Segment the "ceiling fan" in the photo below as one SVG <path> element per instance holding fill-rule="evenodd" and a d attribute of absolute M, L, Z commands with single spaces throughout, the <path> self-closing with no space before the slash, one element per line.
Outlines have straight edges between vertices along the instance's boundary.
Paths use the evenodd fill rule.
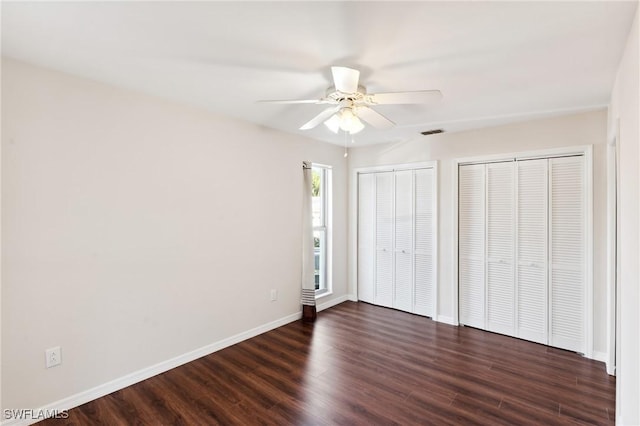
<path fill-rule="evenodd" d="M 388 129 L 394 127 L 395 123 L 371 107 L 379 105 L 406 104 L 420 104 L 439 100 L 443 97 L 439 90 L 408 91 L 404 92 L 372 93 L 367 93 L 366 87 L 359 85 L 360 71 L 347 67 L 335 66 L 331 67 L 334 85 L 327 89 L 325 96 L 318 99 L 284 100 L 268 100 L 259 102 L 286 104 L 323 104 L 332 105 L 301 126 L 300 130 L 309 130 L 323 123 L 336 134 L 340 130 L 353 134 L 360 132 L 365 127 L 361 119 L 368 124 L 379 129 Z"/>

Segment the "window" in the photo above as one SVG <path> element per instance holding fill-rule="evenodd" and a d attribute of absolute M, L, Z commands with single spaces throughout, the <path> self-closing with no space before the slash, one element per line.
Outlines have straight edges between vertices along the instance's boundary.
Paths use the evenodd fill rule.
<path fill-rule="evenodd" d="M 331 216 L 330 218 L 331 186 L 331 169 L 328 167 L 314 164 L 312 167 L 312 181 L 313 185 L 312 194 L 312 206 L 314 241 L 315 275 L 315 282 L 316 296 L 331 292 L 330 279 L 330 249 L 331 245 L 330 230 Z"/>

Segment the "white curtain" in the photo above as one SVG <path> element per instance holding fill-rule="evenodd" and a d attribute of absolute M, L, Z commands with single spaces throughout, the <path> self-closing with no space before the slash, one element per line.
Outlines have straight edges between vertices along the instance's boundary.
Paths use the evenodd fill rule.
<path fill-rule="evenodd" d="M 303 165 L 303 197 L 302 220 L 302 301 L 303 321 L 314 321 L 316 317 L 315 284 L 314 240 L 313 235 L 312 212 L 312 163 L 304 160 Z"/>

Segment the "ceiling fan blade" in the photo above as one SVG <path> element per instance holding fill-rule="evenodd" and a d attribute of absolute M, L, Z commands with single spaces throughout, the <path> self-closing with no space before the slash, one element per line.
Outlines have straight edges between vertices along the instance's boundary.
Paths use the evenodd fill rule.
<path fill-rule="evenodd" d="M 389 129 L 395 126 L 395 123 L 376 111 L 368 107 L 363 107 L 357 108 L 357 116 L 371 125 L 379 129 Z"/>
<path fill-rule="evenodd" d="M 305 100 L 259 100 L 255 102 L 260 103 L 264 103 L 283 104 L 314 104 L 320 101 L 316 99 L 307 99 Z"/>
<path fill-rule="evenodd" d="M 285 104 L 335 104 L 336 102 L 330 99 L 326 99 L 311 99 L 289 100 L 259 100 L 255 102 L 262 103 Z"/>
<path fill-rule="evenodd" d="M 369 94 L 366 98 L 367 102 L 374 105 L 379 104 L 379 105 L 388 104 L 417 104 L 434 102 L 439 101 L 442 97 L 442 93 L 438 90 L 427 90 L 423 91 L 393 92 L 385 93 Z"/>
<path fill-rule="evenodd" d="M 299 128 L 301 130 L 308 130 L 314 128 L 329 118 L 334 114 L 339 111 L 341 107 L 337 106 L 338 107 L 331 107 L 326 109 L 309 121 Z"/>
<path fill-rule="evenodd" d="M 356 93 L 358 89 L 358 85 L 360 72 L 357 70 L 345 67 L 333 66 L 331 68 L 334 82 L 334 86 L 336 90 L 344 93 Z"/>

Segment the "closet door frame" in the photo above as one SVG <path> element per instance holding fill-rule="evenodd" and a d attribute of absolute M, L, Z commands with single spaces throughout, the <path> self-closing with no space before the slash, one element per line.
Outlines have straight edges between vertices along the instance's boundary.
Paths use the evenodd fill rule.
<path fill-rule="evenodd" d="M 438 233 L 439 225 L 439 204 L 438 183 L 439 179 L 438 170 L 438 161 L 427 161 L 429 162 L 408 163 L 357 168 L 353 170 L 352 177 L 352 182 L 354 182 L 352 207 L 355 214 L 351 215 L 351 221 L 350 226 L 356 231 L 351 235 L 352 247 L 351 253 L 353 261 L 349 267 L 351 276 L 353 277 L 354 289 L 349 298 L 354 301 L 358 301 L 358 226 L 359 208 L 358 203 L 359 197 L 358 186 L 360 174 L 383 172 L 391 172 L 424 169 L 433 169 L 433 182 L 432 189 L 433 199 L 435 204 L 433 210 L 433 267 L 433 314 L 432 319 L 436 321 L 442 321 L 438 319 L 439 275 L 439 237 Z M 444 322 L 451 323 L 447 317 Z"/>
<path fill-rule="evenodd" d="M 552 149 L 459 158 L 452 159 L 452 198 L 454 218 L 452 237 L 452 270 L 453 284 L 452 288 L 453 324 L 459 325 L 459 288 L 458 265 L 458 222 L 459 218 L 458 203 L 458 170 L 460 165 L 489 163 L 530 159 L 538 159 L 580 155 L 584 156 L 584 184 L 586 209 L 585 214 L 584 232 L 586 245 L 585 256 L 585 310 L 584 314 L 585 330 L 585 357 L 593 359 L 593 332 L 594 328 L 593 319 L 593 174 L 592 145 L 583 145 Z"/>

